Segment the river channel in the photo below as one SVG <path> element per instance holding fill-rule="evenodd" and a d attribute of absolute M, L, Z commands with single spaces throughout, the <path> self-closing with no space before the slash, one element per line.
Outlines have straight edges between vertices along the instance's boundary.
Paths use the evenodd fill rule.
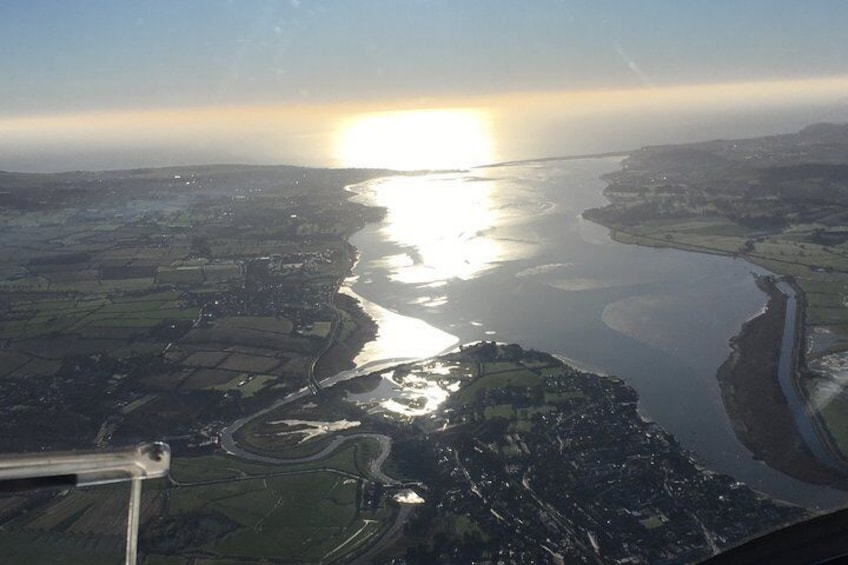
<path fill-rule="evenodd" d="M 602 174 L 618 169 L 620 158 L 538 162 L 453 173 L 379 178 L 350 188 L 361 202 L 387 208 L 383 222 L 370 225 L 350 238 L 361 254 L 349 285 L 351 291 L 367 300 L 371 309 L 384 313 L 378 338 L 357 360 L 358 365 L 391 358 L 434 355 L 455 341 L 462 343 L 484 339 L 511 342 L 561 355 L 588 371 L 621 376 L 640 393 L 640 412 L 669 430 L 685 448 L 692 450 L 707 467 L 733 476 L 755 489 L 787 501 L 822 509 L 848 504 L 846 493 L 793 480 L 757 461 L 735 437 L 721 400 L 715 372 L 730 352 L 729 342 L 746 320 L 762 311 L 767 298 L 757 287 L 751 272 L 764 272 L 743 260 L 674 250 L 660 250 L 620 244 L 611 240 L 606 228 L 582 219 L 583 210 L 604 205 Z"/>
<path fill-rule="evenodd" d="M 795 379 L 798 331 L 799 331 L 799 320 L 798 293 L 792 285 L 785 281 L 780 281 L 777 286 L 787 299 L 782 340 L 778 368 L 778 380 L 784 396 L 793 415 L 796 427 L 804 442 L 818 461 L 827 466 L 837 470 L 844 471 L 846 466 L 834 456 L 827 447 L 821 437 L 814 420 L 815 416 L 808 407 L 808 403 L 800 394 L 798 385 Z"/>

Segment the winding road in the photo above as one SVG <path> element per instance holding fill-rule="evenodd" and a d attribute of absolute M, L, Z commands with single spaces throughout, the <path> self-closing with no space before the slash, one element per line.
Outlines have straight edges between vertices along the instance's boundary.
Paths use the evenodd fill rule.
<path fill-rule="evenodd" d="M 335 437 L 323 450 L 311 455 L 297 458 L 280 458 L 258 454 L 240 448 L 234 441 L 231 434 L 226 437 L 222 434 L 221 445 L 228 453 L 242 459 L 254 461 L 261 463 L 277 465 L 293 465 L 318 461 L 330 455 L 343 444 L 351 440 L 366 439 L 372 439 L 378 442 L 381 450 L 379 455 L 372 460 L 368 470 L 374 478 L 388 485 L 399 484 L 399 482 L 383 473 L 381 467 L 390 453 L 391 447 L 391 437 L 382 434 L 370 433 L 359 433 Z"/>

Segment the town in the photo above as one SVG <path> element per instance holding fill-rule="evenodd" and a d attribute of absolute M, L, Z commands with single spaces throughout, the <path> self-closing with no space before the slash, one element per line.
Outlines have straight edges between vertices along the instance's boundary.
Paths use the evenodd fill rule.
<path fill-rule="evenodd" d="M 415 460 L 407 468 L 428 468 L 426 504 L 407 529 L 421 543 L 410 550 L 408 562 L 472 562 L 476 560 L 519 562 L 652 563 L 693 561 L 745 540 L 753 532 L 804 518 L 806 511 L 766 499 L 729 477 L 707 471 L 667 433 L 638 415 L 636 392 L 618 379 L 579 371 L 542 352 L 523 351 L 518 347 L 484 343 L 464 348 L 462 355 L 492 369 L 465 387 L 481 386 L 473 396 L 458 394 L 444 405 L 445 430 L 414 441 L 415 447 L 398 450 Z"/>

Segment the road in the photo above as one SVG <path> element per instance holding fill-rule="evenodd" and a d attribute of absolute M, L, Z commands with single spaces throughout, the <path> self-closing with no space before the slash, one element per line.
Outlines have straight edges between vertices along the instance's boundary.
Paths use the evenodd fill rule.
<path fill-rule="evenodd" d="M 374 439 L 380 444 L 380 452 L 370 464 L 369 471 L 374 478 L 388 484 L 398 484 L 398 482 L 382 472 L 382 466 L 391 452 L 391 437 L 382 434 L 372 433 L 363 433 L 337 436 L 322 450 L 312 455 L 298 458 L 281 458 L 254 453 L 239 447 L 234 437 L 236 432 L 248 423 L 269 413 L 285 405 L 313 394 L 311 388 L 307 387 L 288 395 L 269 406 L 236 421 L 222 430 L 220 435 L 221 447 L 229 453 L 242 459 L 276 465 L 291 465 L 318 461 L 330 455 L 347 441 L 357 439 Z M 383 367 L 391 366 L 401 361 L 396 359 L 373 361 L 354 370 L 344 371 L 321 380 L 318 384 L 320 388 L 326 388 L 347 380 L 370 373 Z"/>
<path fill-rule="evenodd" d="M 227 440 L 222 436 L 221 446 L 229 453 L 241 459 L 249 460 L 267 464 L 280 465 L 291 465 L 314 462 L 329 456 L 342 445 L 348 441 L 360 439 L 373 439 L 379 443 L 381 450 L 378 456 L 373 459 L 369 467 L 369 471 L 374 478 L 386 484 L 399 484 L 396 480 L 384 474 L 381 468 L 391 449 L 391 437 L 382 434 L 370 433 L 359 433 L 335 437 L 323 450 L 311 455 L 297 458 L 280 458 L 253 453 L 239 447 L 234 441 L 231 434 L 227 436 Z"/>
<path fill-rule="evenodd" d="M 353 565 L 368 564 L 372 563 L 375 556 L 386 547 L 400 535 L 403 527 L 414 507 L 411 505 L 400 505 L 392 525 L 361 555 L 352 561 Z"/>

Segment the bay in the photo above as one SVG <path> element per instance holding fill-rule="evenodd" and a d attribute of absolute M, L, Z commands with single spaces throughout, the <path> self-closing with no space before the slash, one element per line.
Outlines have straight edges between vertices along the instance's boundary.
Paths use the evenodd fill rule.
<path fill-rule="evenodd" d="M 350 285 L 353 292 L 390 312 L 427 323 L 436 337 L 429 351 L 425 340 L 415 350 L 435 355 L 445 347 L 445 332 L 464 343 L 483 339 L 511 342 L 560 355 L 587 370 L 620 376 L 639 392 L 641 414 L 663 426 L 709 468 L 730 475 L 773 497 L 813 508 L 831 508 L 848 504 L 848 494 L 797 481 L 758 462 L 734 435 L 721 400 L 715 372 L 730 352 L 729 339 L 739 331 L 742 323 L 762 310 L 767 298 L 756 286 L 752 274 L 764 271 L 742 260 L 696 253 L 629 246 L 612 241 L 606 228 L 582 219 L 583 210 L 604 205 L 602 174 L 618 169 L 619 158 L 535 162 L 449 173 L 382 178 L 351 187 L 362 202 L 387 208 L 383 222 L 370 225 L 350 238 L 361 254 Z M 397 339 L 383 339 L 384 350 L 372 343 L 369 361 L 406 356 L 392 350 Z"/>

